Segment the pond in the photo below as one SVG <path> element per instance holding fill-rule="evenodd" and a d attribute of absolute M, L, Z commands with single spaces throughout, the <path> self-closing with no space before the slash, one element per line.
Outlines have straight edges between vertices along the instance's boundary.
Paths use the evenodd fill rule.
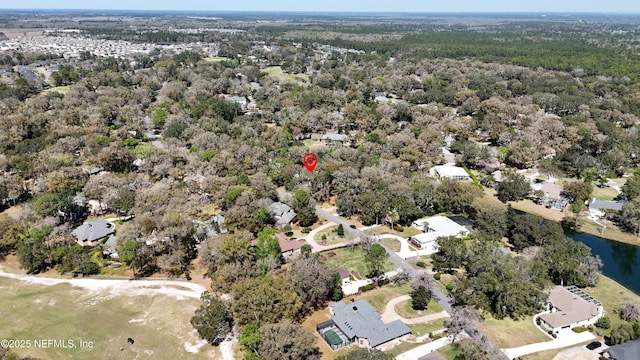
<path fill-rule="evenodd" d="M 637 294 L 640 294 L 640 259 L 639 257 L 640 247 L 606 239 L 590 234 L 575 232 L 567 232 L 566 235 L 589 246 L 592 250 L 593 255 L 599 255 L 604 264 L 602 269 L 602 273 Z"/>

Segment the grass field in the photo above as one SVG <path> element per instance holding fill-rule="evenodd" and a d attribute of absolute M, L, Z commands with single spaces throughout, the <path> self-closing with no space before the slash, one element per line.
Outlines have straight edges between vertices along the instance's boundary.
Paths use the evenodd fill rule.
<path fill-rule="evenodd" d="M 438 354 L 439 353 L 448 360 L 452 360 L 456 359 L 456 357 L 463 354 L 462 348 L 460 346 L 452 345 L 448 345 L 444 347 L 437 350 Z"/>
<path fill-rule="evenodd" d="M 532 316 L 525 317 L 521 320 L 517 321 L 507 318 L 500 320 L 495 319 L 491 314 L 485 313 L 485 320 L 481 325 L 484 333 L 492 339 L 499 348 L 507 348 L 516 347 L 539 342 L 550 341 L 551 339 L 536 328 L 532 321 Z"/>
<path fill-rule="evenodd" d="M 367 233 L 374 235 L 391 234 L 407 238 L 421 233 L 421 231 L 414 227 L 404 227 L 403 232 L 398 232 L 384 225 L 379 225 L 381 226 L 376 227 L 366 230 Z"/>
<path fill-rule="evenodd" d="M 601 330 L 604 335 L 609 335 L 612 329 L 616 328 L 624 322 L 614 311 L 619 304 L 627 300 L 640 305 L 640 296 L 639 296 L 607 277 L 601 276 L 599 281 L 596 287 L 582 289 L 587 293 L 600 301 L 603 305 L 605 309 L 605 314 L 611 319 L 611 328 L 607 330 Z"/>
<path fill-rule="evenodd" d="M 341 236 L 338 235 L 337 232 L 338 225 L 335 225 L 323 230 L 319 232 L 314 235 L 314 239 L 318 244 L 325 245 L 331 245 L 343 242 L 347 240 L 347 238 L 345 235 Z M 326 240 L 322 241 L 322 237 L 325 236 Z"/>
<path fill-rule="evenodd" d="M 402 302 L 395 305 L 395 310 L 401 317 L 408 318 L 415 318 L 427 315 L 441 312 L 443 309 L 436 301 L 432 299 L 429 303 L 426 310 L 418 311 L 414 310 L 411 304 L 411 300 L 407 300 Z"/>
<path fill-rule="evenodd" d="M 42 91 L 43 94 L 46 94 L 52 92 L 57 92 L 61 94 L 66 95 L 70 90 L 70 86 L 59 86 L 57 87 L 53 87 Z"/>
<path fill-rule="evenodd" d="M 93 342 L 93 348 L 49 348 L 13 349 L 17 355 L 48 359 L 116 359 L 149 358 L 167 359 L 184 358 L 204 359 L 221 357 L 217 350 L 206 344 L 194 353 L 188 352 L 184 347 L 199 340 L 189 321 L 199 303 L 197 299 L 178 299 L 165 295 L 147 296 L 112 296 L 107 290 L 93 291 L 76 288 L 68 284 L 60 284 L 52 286 L 37 285 L 6 278 L 0 278 L 0 315 L 2 322 L 0 329 L 0 338 L 21 339 L 42 339 L 71 340 L 77 345 L 80 340 Z M 127 344 L 128 336 L 136 340 L 132 346 Z"/>
<path fill-rule="evenodd" d="M 401 243 L 397 240 L 389 238 L 384 238 L 386 239 L 382 239 L 379 241 L 391 250 L 391 251 L 395 252 L 399 252 L 401 249 Z"/>
<path fill-rule="evenodd" d="M 445 323 L 447 319 L 443 318 L 427 323 L 407 325 L 412 329 L 413 334 L 417 336 L 417 337 L 427 335 L 432 332 L 442 329 L 446 328 Z"/>
<path fill-rule="evenodd" d="M 357 272 L 363 279 L 369 273 L 364 258 L 364 253 L 358 246 L 352 250 L 345 248 L 337 249 L 321 253 L 325 260 L 325 262 L 329 267 L 334 269 L 339 267 L 343 267 L 353 272 Z M 393 265 L 391 261 L 387 259 L 385 259 L 383 270 L 386 272 L 394 269 Z M 331 256 L 332 253 L 336 255 Z"/>
<path fill-rule="evenodd" d="M 618 196 L 618 192 L 614 189 L 610 187 L 606 186 L 601 188 L 597 186 L 593 186 L 593 191 L 591 195 L 597 199 L 604 200 L 612 200 L 616 197 Z"/>
<path fill-rule="evenodd" d="M 379 313 L 383 313 L 386 305 L 391 299 L 407 294 L 411 292 L 411 288 L 407 283 L 402 285 L 386 285 L 376 289 L 368 291 L 359 295 L 349 296 L 344 301 L 350 301 L 350 299 L 358 300 L 363 299 L 367 300 Z"/>
<path fill-rule="evenodd" d="M 225 57 L 214 56 L 212 57 L 203 58 L 202 61 L 208 63 L 224 61 L 229 60 L 229 58 Z"/>
<path fill-rule="evenodd" d="M 289 81 L 296 82 L 300 84 L 306 85 L 306 83 L 309 79 L 307 75 L 303 74 L 292 74 L 286 73 L 282 70 L 281 66 L 271 66 L 261 70 L 261 72 L 269 76 L 275 77 L 280 81 Z M 303 80 L 300 82 L 297 80 L 299 79 Z"/>

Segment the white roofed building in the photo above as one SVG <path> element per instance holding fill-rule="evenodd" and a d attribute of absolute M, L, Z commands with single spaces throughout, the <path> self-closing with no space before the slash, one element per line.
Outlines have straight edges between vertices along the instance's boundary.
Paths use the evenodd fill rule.
<path fill-rule="evenodd" d="M 460 181 L 470 181 L 472 180 L 466 170 L 460 167 L 447 165 L 443 165 L 437 166 L 432 167 L 429 171 L 431 176 L 439 178 L 446 178 L 451 180 Z"/>
<path fill-rule="evenodd" d="M 463 226 L 445 216 L 434 216 L 431 217 L 419 219 L 413 222 L 412 225 L 422 231 L 423 233 L 413 236 L 408 240 L 411 244 L 419 249 L 427 251 L 425 254 L 432 254 L 438 252 L 436 240 L 441 237 L 447 237 L 451 236 L 462 237 L 469 234 L 469 230 Z"/>

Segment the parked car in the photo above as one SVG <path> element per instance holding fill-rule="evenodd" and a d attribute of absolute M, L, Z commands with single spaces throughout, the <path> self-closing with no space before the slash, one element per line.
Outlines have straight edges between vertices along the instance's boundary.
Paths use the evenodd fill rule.
<path fill-rule="evenodd" d="M 586 345 L 586 348 L 589 350 L 594 350 L 602 346 L 602 343 L 598 341 L 594 341 Z"/>
<path fill-rule="evenodd" d="M 355 226 L 357 225 L 352 224 L 348 226 L 351 228 L 354 229 L 358 228 Z"/>

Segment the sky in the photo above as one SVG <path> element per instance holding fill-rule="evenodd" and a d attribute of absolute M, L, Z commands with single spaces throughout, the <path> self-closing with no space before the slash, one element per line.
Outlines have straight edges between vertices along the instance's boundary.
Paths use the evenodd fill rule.
<path fill-rule="evenodd" d="M 364 12 L 525 12 L 595 12 L 640 13 L 640 1 L 636 0 L 257 0 L 93 0 L 22 0 L 16 1 L 0 0 L 0 9 L 112 9 L 135 10 L 191 10 L 214 11 L 277 11 Z"/>

